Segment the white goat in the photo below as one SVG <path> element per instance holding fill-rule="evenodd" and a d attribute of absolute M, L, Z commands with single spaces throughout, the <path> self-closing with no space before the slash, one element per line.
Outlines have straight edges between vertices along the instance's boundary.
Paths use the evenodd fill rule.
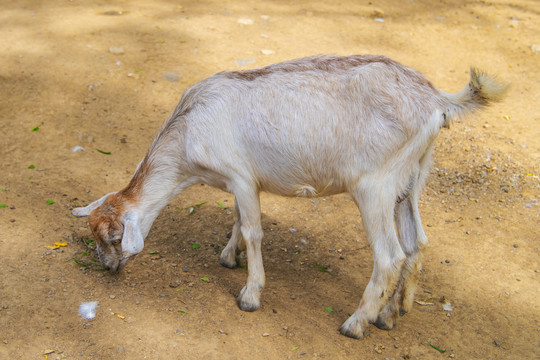
<path fill-rule="evenodd" d="M 248 281 L 238 296 L 239 307 L 247 312 L 258 309 L 265 280 L 261 250 L 262 232 L 259 193 L 265 191 L 286 196 L 322 196 L 349 192 L 360 210 L 369 242 L 373 250 L 373 273 L 355 313 L 347 319 L 340 329 L 342 334 L 360 339 L 369 321 L 384 329 L 392 329 L 398 316 L 411 309 L 419 272 L 422 247 L 427 241 L 419 216 L 418 199 L 430 166 L 433 143 L 441 128 L 452 119 L 502 99 L 507 87 L 481 72 L 471 69 L 469 86 L 457 94 L 447 94 L 437 89 L 421 74 L 383 56 L 316 56 L 276 64 L 253 70 L 218 73 L 188 89 L 171 116 L 164 124 L 127 187 L 118 192 L 108 194 L 86 207 L 73 209 L 74 216 L 90 216 L 89 222 L 103 266 L 115 272 L 123 266 L 128 258 L 140 252 L 153 222 L 163 207 L 176 195 L 189 186 L 203 183 L 235 194 L 235 222 L 230 240 L 221 255 L 220 264 L 230 268 L 236 266 L 236 254 L 246 248 L 249 267 Z"/>

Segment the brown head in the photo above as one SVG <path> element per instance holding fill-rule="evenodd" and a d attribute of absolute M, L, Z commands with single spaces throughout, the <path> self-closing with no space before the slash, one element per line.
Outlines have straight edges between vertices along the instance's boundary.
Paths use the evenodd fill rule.
<path fill-rule="evenodd" d="M 77 208 L 73 209 L 72 214 L 78 217 L 89 216 L 89 224 L 93 234 L 99 259 L 103 267 L 107 269 L 112 273 L 119 271 L 125 264 L 128 258 L 140 252 L 144 245 L 144 240 L 139 227 L 137 212 L 128 210 L 126 203 L 119 193 L 111 193 L 85 207 Z"/>

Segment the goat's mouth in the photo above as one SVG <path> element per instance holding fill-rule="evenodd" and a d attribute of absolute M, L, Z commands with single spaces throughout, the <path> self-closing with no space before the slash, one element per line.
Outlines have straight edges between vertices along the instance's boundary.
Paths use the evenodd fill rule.
<path fill-rule="evenodd" d="M 105 269 L 109 271 L 111 275 L 117 274 L 125 265 L 129 258 L 127 257 L 123 257 L 119 259 L 120 260 L 115 259 L 112 261 L 107 262 L 102 264 Z"/>
<path fill-rule="evenodd" d="M 119 272 L 125 265 L 128 259 L 129 258 L 122 255 L 118 256 L 116 254 L 112 256 L 106 256 L 103 252 L 98 250 L 98 257 L 101 263 L 102 267 L 110 272 L 110 274 L 115 274 Z"/>

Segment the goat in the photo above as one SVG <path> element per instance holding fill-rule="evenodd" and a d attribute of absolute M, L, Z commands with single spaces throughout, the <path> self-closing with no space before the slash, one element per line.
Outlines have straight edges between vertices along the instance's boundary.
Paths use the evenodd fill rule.
<path fill-rule="evenodd" d="M 249 268 L 247 283 L 238 296 L 238 306 L 245 311 L 253 311 L 260 307 L 260 297 L 265 281 L 261 250 L 262 232 L 259 192 L 265 191 L 280 195 L 314 197 L 348 192 L 359 208 L 370 245 L 373 250 L 373 272 L 357 309 L 340 328 L 341 334 L 360 339 L 370 322 L 383 329 L 391 329 L 399 316 L 411 309 L 419 274 L 422 249 L 427 242 L 419 214 L 418 199 L 430 168 L 434 141 L 441 128 L 449 125 L 451 120 L 503 99 L 507 86 L 472 67 L 468 86 L 457 94 L 449 94 L 439 90 L 421 74 L 386 57 L 369 55 L 344 57 L 329 55 L 303 58 L 256 69 L 218 73 L 188 89 L 172 114 L 164 124 L 126 187 L 118 192 L 108 194 L 87 206 L 73 209 L 74 216 L 88 216 L 101 264 L 114 273 L 123 267 L 129 257 L 142 251 L 145 238 L 160 211 L 171 199 L 189 186 L 202 183 L 230 192 L 235 196 L 234 223 L 231 239 L 221 253 L 220 263 L 227 268 L 236 267 L 236 254 L 246 249 Z"/>

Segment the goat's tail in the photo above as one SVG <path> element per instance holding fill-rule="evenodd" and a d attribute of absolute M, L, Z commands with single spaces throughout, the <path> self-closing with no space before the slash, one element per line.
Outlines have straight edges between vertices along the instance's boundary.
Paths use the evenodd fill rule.
<path fill-rule="evenodd" d="M 467 86 L 461 92 L 454 94 L 444 94 L 448 102 L 448 107 L 446 110 L 446 115 L 448 119 L 463 117 L 468 114 L 485 107 L 495 102 L 502 101 L 510 85 L 499 82 L 496 78 L 490 76 L 484 72 L 475 68 L 470 68 L 470 80 Z"/>

